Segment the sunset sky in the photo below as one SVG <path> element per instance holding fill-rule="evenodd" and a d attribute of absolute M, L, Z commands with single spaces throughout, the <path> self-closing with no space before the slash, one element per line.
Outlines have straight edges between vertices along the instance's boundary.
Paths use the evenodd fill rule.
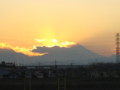
<path fill-rule="evenodd" d="M 54 43 L 58 42 L 56 41 L 63 42 L 68 41 L 72 43 L 73 42 L 78 43 L 95 52 L 101 54 L 99 55 L 104 55 L 109 56 L 114 54 L 115 44 L 115 34 L 120 31 L 120 0 L 0 0 L 0 43 L 7 43 L 14 47 L 14 46 L 28 48 L 40 44 L 40 42 L 37 42 L 36 39 L 45 40 L 45 39 L 52 40 L 54 39 Z"/>

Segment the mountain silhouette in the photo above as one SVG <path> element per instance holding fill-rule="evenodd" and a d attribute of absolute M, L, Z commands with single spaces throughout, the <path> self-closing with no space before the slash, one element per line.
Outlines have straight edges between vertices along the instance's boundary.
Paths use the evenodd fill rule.
<path fill-rule="evenodd" d="M 36 65 L 40 64 L 45 65 L 54 65 L 56 60 L 57 64 L 63 65 L 67 65 L 72 63 L 78 65 L 87 64 L 96 62 L 97 59 L 97 62 L 105 62 L 107 61 L 106 57 L 100 55 L 91 51 L 84 47 L 78 44 L 79 45 L 76 45 L 70 48 L 59 47 L 57 46 L 51 48 L 45 47 L 40 47 L 38 46 L 35 50 L 34 48 L 33 52 L 39 52 L 37 53 L 41 52 L 40 53 L 48 52 L 48 54 L 41 56 L 36 56 L 30 57 L 25 55 L 21 53 L 17 53 L 12 50 L 8 49 L 0 49 L 0 61 L 14 62 L 18 64 L 25 65 L 23 64 L 28 65 Z"/>

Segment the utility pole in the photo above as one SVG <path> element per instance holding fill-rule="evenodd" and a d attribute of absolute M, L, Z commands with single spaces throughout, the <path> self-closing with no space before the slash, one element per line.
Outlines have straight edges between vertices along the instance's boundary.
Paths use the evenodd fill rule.
<path fill-rule="evenodd" d="M 66 78 L 65 76 L 64 79 L 64 90 L 67 90 Z"/>
<path fill-rule="evenodd" d="M 56 58 L 54 58 L 55 64 L 55 71 L 57 71 L 57 63 Z"/>
<path fill-rule="evenodd" d="M 118 32 L 116 35 L 116 63 L 120 63 L 120 34 Z"/>

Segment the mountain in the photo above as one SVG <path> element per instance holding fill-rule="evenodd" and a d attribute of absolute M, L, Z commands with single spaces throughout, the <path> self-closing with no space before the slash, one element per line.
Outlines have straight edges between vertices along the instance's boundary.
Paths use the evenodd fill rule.
<path fill-rule="evenodd" d="M 11 62 L 23 64 L 23 62 L 28 60 L 29 58 L 29 57 L 21 53 L 17 53 L 10 49 L 0 49 L 0 61 Z"/>
<path fill-rule="evenodd" d="M 65 65 L 73 63 L 74 64 L 87 64 L 95 62 L 109 62 L 109 59 L 108 61 L 107 57 L 102 56 L 95 53 L 91 51 L 80 45 L 75 45 L 77 46 L 74 46 L 70 48 L 66 48 L 62 47 L 63 48 L 56 46 L 51 48 L 45 47 L 38 47 L 32 51 L 35 52 L 40 52 L 45 53 L 43 52 L 47 52 L 49 53 L 43 56 L 36 56 L 30 57 L 25 55 L 21 53 L 17 53 L 12 50 L 8 49 L 0 49 L 0 61 L 14 62 L 16 63 L 30 65 L 47 64 L 52 64 L 52 66 L 55 62 L 56 60 L 57 64 L 62 64 L 62 65 L 64 64 Z"/>

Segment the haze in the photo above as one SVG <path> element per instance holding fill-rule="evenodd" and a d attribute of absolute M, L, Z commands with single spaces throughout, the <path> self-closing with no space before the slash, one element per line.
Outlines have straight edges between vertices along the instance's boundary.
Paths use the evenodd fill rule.
<path fill-rule="evenodd" d="M 120 31 L 120 0 L 0 0 L 0 41 L 2 42 L 6 42 L 13 46 L 25 47 L 27 48 L 35 45 L 39 45 L 40 44 L 34 40 L 37 39 L 55 39 L 61 42 L 67 41 L 74 42 L 78 43 L 99 54 L 108 56 L 114 54 L 115 42 L 115 34 Z"/>

